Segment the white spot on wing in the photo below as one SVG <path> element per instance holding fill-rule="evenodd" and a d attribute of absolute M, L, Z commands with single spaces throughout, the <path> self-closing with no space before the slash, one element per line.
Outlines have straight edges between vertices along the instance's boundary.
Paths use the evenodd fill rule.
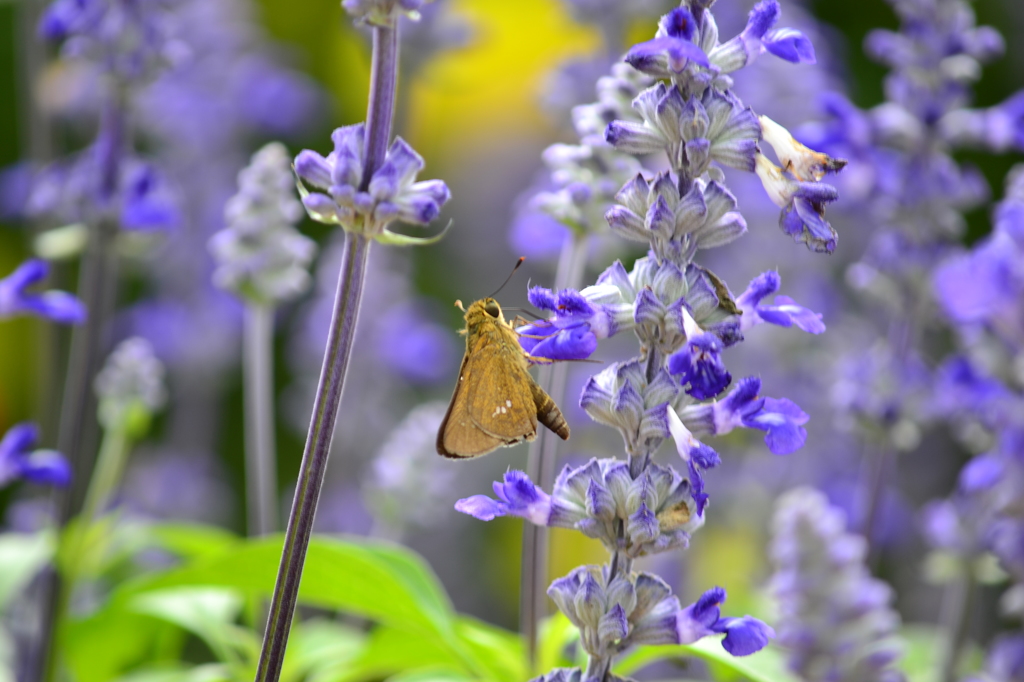
<path fill-rule="evenodd" d="M 505 403 L 506 407 L 511 408 L 512 406 L 512 401 L 510 400 L 506 400 Z"/>

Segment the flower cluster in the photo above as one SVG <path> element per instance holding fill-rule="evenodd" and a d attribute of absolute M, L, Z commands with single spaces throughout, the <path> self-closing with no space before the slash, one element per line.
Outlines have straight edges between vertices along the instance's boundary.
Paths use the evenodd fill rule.
<path fill-rule="evenodd" d="M 102 426 L 107 429 L 132 428 L 137 420 L 144 419 L 163 406 L 166 400 L 163 365 L 156 357 L 150 342 L 140 337 L 132 337 L 120 343 L 110 355 L 106 363 L 95 379 L 95 388 L 99 401 L 99 419 Z"/>
<path fill-rule="evenodd" d="M 691 533 L 703 524 L 703 518 L 697 514 L 697 504 L 690 483 L 671 468 L 652 464 L 635 480 L 630 475 L 628 463 L 614 459 L 593 460 L 578 468 L 566 466 L 558 477 L 550 496 L 538 487 L 521 471 L 508 471 L 501 482 L 494 482 L 495 499 L 480 495 L 460 500 L 455 509 L 486 521 L 501 516 L 518 516 L 538 525 L 575 529 L 587 536 L 601 541 L 610 552 L 618 551 L 631 558 L 662 552 L 687 545 Z"/>
<path fill-rule="evenodd" d="M 257 152 L 249 165 L 239 173 L 239 192 L 226 203 L 225 210 L 226 227 L 211 238 L 210 249 L 219 265 L 213 276 L 217 285 L 262 304 L 272 304 L 292 298 L 304 292 L 311 282 L 307 268 L 315 253 L 316 243 L 296 231 L 294 226 L 302 216 L 302 206 L 295 197 L 290 159 L 284 146 L 279 143 L 270 143 Z"/>
<path fill-rule="evenodd" d="M 302 201 L 311 218 L 320 222 L 339 225 L 348 231 L 360 232 L 389 243 L 423 243 L 425 240 L 403 237 L 387 230 L 387 225 L 396 220 L 417 225 L 426 225 L 435 219 L 450 196 L 447 186 L 442 180 L 414 181 L 426 162 L 402 138 L 397 137 L 389 148 L 382 164 L 374 173 L 367 186 L 362 186 L 365 156 L 364 142 L 365 126 L 361 123 L 336 129 L 332 136 L 334 150 L 326 158 L 311 150 L 304 150 L 295 158 L 295 171 L 301 180 L 319 191 L 310 192 L 300 184 Z"/>
<path fill-rule="evenodd" d="M 78 299 L 69 293 L 54 290 L 37 293 L 26 291 L 29 287 L 42 281 L 47 277 L 49 266 L 44 260 L 30 259 L 19 266 L 8 276 L 0 280 L 0 320 L 22 314 L 34 314 L 58 323 L 79 324 L 86 319 L 86 309 Z"/>
<path fill-rule="evenodd" d="M 34 483 L 63 486 L 70 482 L 71 474 L 70 466 L 64 456 L 55 451 L 33 449 L 39 437 L 38 429 L 33 423 L 21 423 L 10 428 L 0 440 L 0 488 L 4 487 L 14 480 L 23 479 Z"/>
<path fill-rule="evenodd" d="M 789 668 L 805 680 L 900 682 L 902 674 L 890 667 L 902 654 L 894 636 L 899 624 L 899 616 L 889 607 L 893 593 L 887 585 L 871 577 L 864 563 L 867 547 L 863 538 L 847 533 L 842 512 L 831 506 L 822 494 L 812 489 L 796 489 L 779 499 L 775 516 L 771 554 L 775 566 L 772 587 L 780 608 L 778 640 L 789 649 Z"/>
<path fill-rule="evenodd" d="M 582 648 L 593 657 L 603 659 L 632 645 L 647 644 L 689 644 L 709 635 L 724 634 L 723 647 L 734 655 L 743 656 L 760 650 L 774 634 L 771 628 L 752 618 L 722 618 L 719 607 L 727 595 L 721 587 L 708 590 L 693 604 L 682 608 L 668 585 L 659 577 L 646 573 L 619 574 L 610 579 L 608 567 L 581 566 L 568 575 L 553 582 L 547 592 L 557 606 L 580 631 Z"/>

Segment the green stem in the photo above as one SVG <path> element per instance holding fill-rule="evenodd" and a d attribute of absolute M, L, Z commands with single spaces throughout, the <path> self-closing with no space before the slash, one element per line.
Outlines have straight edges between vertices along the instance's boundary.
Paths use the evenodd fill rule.
<path fill-rule="evenodd" d="M 89 486 L 79 521 L 83 529 L 91 525 L 109 503 L 121 480 L 130 450 L 131 442 L 125 430 L 120 428 L 113 428 L 106 431 L 102 440 L 95 468 Z"/>

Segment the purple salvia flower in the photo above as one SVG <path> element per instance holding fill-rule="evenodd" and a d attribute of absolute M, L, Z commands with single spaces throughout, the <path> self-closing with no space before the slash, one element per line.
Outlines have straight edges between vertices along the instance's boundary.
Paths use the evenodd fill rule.
<path fill-rule="evenodd" d="M 24 422 L 11 427 L 0 440 L 0 489 L 17 479 L 23 479 L 37 484 L 65 486 L 70 482 L 71 470 L 67 460 L 60 453 L 50 450 L 33 450 L 39 436 L 38 429 L 35 424 Z"/>
<path fill-rule="evenodd" d="M 780 58 L 793 63 L 816 63 L 813 46 L 808 38 L 799 31 L 789 28 L 772 30 L 781 13 L 777 0 L 762 0 L 750 11 L 745 29 L 738 36 L 720 45 L 709 55 L 711 63 L 727 74 L 748 65 L 766 51 Z"/>
<path fill-rule="evenodd" d="M 821 252 L 833 252 L 839 235 L 824 218 L 825 206 L 838 198 L 838 192 L 834 187 L 820 182 L 805 182 L 787 178 L 781 169 L 761 154 L 755 156 L 756 172 L 770 199 L 782 209 L 779 224 L 783 231 L 793 237 L 795 241 L 804 243 L 813 250 Z"/>
<path fill-rule="evenodd" d="M 503 483 L 495 482 L 493 486 L 497 500 L 481 495 L 459 500 L 455 506 L 456 510 L 470 515 L 481 520 L 488 521 L 500 516 L 519 516 L 538 525 L 547 525 L 552 512 L 552 499 L 538 487 L 521 471 L 510 471 L 505 474 Z"/>
<path fill-rule="evenodd" d="M 677 7 L 661 18 L 655 39 L 633 46 L 626 54 L 625 61 L 640 72 L 659 78 L 668 78 L 682 73 L 691 62 L 706 68 L 710 66 L 707 55 L 693 40 L 696 34 L 696 19 L 686 7 Z"/>
<path fill-rule="evenodd" d="M 27 288 L 44 280 L 48 273 L 49 267 L 46 262 L 38 259 L 30 259 L 22 264 L 6 277 L 0 280 L 0 320 L 23 314 L 34 314 L 55 322 L 67 324 L 81 324 L 86 318 L 86 310 L 83 304 L 71 294 L 53 290 L 40 293 L 28 292 Z"/>
<path fill-rule="evenodd" d="M 803 679 L 826 679 L 838 682 L 860 682 L 864 680 L 900 681 L 904 677 L 891 667 L 903 653 L 894 638 L 899 626 L 899 616 L 890 607 L 892 592 L 887 585 L 871 577 L 865 565 L 866 544 L 863 538 L 847 533 L 842 512 L 829 505 L 824 495 L 812 489 L 798 489 L 789 492 L 779 500 L 774 519 L 771 555 L 775 569 L 771 584 L 779 606 L 778 641 L 789 650 L 789 667 Z"/>
<path fill-rule="evenodd" d="M 821 319 L 822 315 L 804 308 L 787 296 L 776 296 L 774 300 L 775 305 L 771 306 L 760 305 L 760 301 L 765 297 L 779 290 L 781 279 L 776 271 L 767 271 L 752 280 L 746 291 L 736 299 L 736 304 L 742 312 L 740 327 L 743 332 L 759 324 L 768 323 L 783 327 L 795 326 L 808 333 L 819 334 L 825 332 L 825 326 Z"/>

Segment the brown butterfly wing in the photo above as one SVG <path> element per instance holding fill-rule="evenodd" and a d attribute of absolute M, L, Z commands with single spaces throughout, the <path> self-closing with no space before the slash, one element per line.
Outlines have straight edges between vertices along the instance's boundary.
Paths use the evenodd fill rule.
<path fill-rule="evenodd" d="M 466 382 L 466 369 L 471 355 L 467 352 L 463 360 L 458 379 L 448 410 L 439 428 L 436 444 L 437 452 L 441 455 L 452 458 L 470 458 L 485 454 L 502 445 L 503 441 L 477 427 L 469 416 L 468 407 L 468 394 Z"/>
<path fill-rule="evenodd" d="M 502 445 L 510 445 L 535 438 L 537 427 L 537 409 L 532 388 L 535 383 L 526 370 L 526 361 L 513 331 L 496 323 L 476 337 L 472 348 L 468 348 L 447 415 L 438 433 L 437 449 L 440 454 L 450 457 L 473 457 L 485 454 Z"/>

